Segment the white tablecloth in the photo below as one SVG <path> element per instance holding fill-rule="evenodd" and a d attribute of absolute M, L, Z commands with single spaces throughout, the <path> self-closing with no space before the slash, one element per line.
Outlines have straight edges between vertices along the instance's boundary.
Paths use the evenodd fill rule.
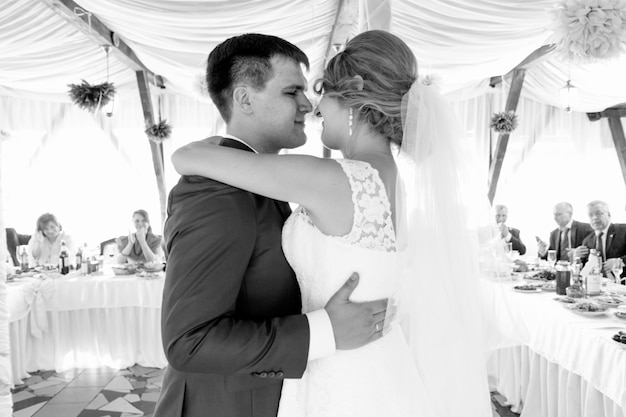
<path fill-rule="evenodd" d="M 495 310 L 503 313 L 499 325 L 507 330 L 516 329 L 517 346 L 504 347 L 490 354 L 488 363 L 494 387 L 504 395 L 515 410 L 522 411 L 522 416 L 543 417 L 565 416 L 572 417 L 623 417 L 626 409 L 626 350 L 610 338 L 619 330 L 626 330 L 626 322 L 613 316 L 614 309 L 610 309 L 608 315 L 600 317 L 584 317 L 573 313 L 553 299 L 558 296 L 553 292 L 531 293 L 515 293 L 512 288 L 521 282 L 504 283 L 505 297 L 497 297 L 500 290 L 494 282 L 485 282 L 484 288 L 486 292 L 494 295 L 493 299 L 500 303 Z"/>
<path fill-rule="evenodd" d="M 28 375 L 26 371 L 34 371 L 42 369 L 62 371 L 72 368 L 90 368 L 104 366 L 122 368 L 136 364 L 152 367 L 164 367 L 167 362 L 162 348 L 160 325 L 161 303 L 164 277 L 148 279 L 135 276 L 116 276 L 106 272 L 101 275 L 81 276 L 75 273 L 65 277 L 40 279 L 36 278 L 23 279 L 9 284 L 10 329 L 12 364 L 15 384 Z"/>

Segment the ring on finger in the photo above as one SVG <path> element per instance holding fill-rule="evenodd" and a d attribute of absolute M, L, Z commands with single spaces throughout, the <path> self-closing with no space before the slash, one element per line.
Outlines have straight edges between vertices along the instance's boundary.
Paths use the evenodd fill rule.
<path fill-rule="evenodd" d="M 375 331 L 378 332 L 381 330 L 380 325 L 380 323 L 376 323 L 375 327 Z"/>

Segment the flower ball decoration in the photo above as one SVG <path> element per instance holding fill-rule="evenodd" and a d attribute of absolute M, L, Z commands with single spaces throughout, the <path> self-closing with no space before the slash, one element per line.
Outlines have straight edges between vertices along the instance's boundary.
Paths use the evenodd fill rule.
<path fill-rule="evenodd" d="M 160 143 L 169 138 L 171 134 L 172 127 L 167 122 L 167 120 L 162 120 L 146 129 L 145 132 L 150 140 L 156 143 Z"/>
<path fill-rule="evenodd" d="M 506 111 L 504 112 L 496 113 L 491 117 L 490 127 L 499 133 L 510 133 L 516 129 L 518 125 L 517 114 L 513 111 Z"/>
<path fill-rule="evenodd" d="M 591 62 L 601 59 L 615 58 L 626 49 L 626 0 L 561 0 L 552 11 L 555 20 L 551 26 L 554 30 L 557 41 L 557 49 L 567 58 L 587 62 Z"/>
<path fill-rule="evenodd" d="M 93 112 L 105 106 L 113 97 L 115 93 L 115 87 L 112 83 L 108 82 L 93 85 L 84 80 L 79 84 L 69 84 L 68 87 L 70 87 L 69 94 L 73 102 L 81 108 L 88 111 Z"/>

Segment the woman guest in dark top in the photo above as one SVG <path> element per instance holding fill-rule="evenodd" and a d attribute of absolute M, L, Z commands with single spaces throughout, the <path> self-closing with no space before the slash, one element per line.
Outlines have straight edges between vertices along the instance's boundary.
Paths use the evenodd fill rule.
<path fill-rule="evenodd" d="M 117 245 L 119 252 L 117 259 L 118 263 L 137 263 L 162 262 L 163 258 L 162 241 L 162 237 L 154 234 L 151 227 L 148 213 L 144 210 L 140 209 L 133 212 L 133 222 L 136 232 L 131 233 L 127 236 L 122 236 L 117 239 Z"/>

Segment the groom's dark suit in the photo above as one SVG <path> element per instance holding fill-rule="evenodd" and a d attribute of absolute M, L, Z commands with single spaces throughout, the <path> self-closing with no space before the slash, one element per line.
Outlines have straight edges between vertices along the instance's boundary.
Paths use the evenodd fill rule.
<path fill-rule="evenodd" d="M 177 416 L 276 417 L 283 377 L 300 378 L 306 367 L 309 343 L 309 330 L 307 318 L 301 314 L 300 292 L 295 276 L 284 257 L 281 246 L 282 225 L 290 213 L 288 204 L 249 193 L 213 180 L 195 176 L 183 176 L 170 193 L 165 233 L 168 254 L 162 313 L 162 333 L 164 348 L 169 361 L 155 417 L 173 417 Z M 249 150 L 245 145 L 230 139 L 223 139 L 221 145 Z"/>

